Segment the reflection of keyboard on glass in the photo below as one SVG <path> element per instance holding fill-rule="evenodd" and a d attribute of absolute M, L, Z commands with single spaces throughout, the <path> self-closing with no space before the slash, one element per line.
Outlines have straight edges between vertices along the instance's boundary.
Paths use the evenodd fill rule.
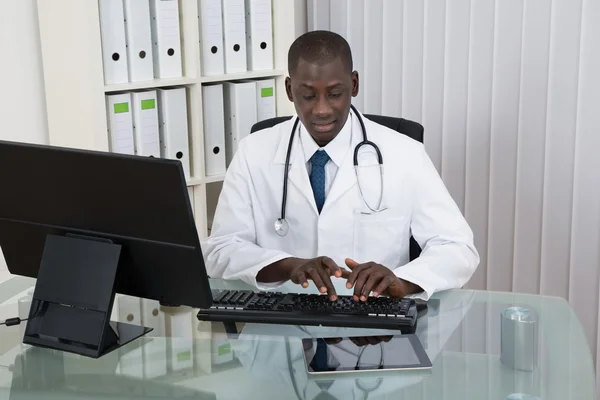
<path fill-rule="evenodd" d="M 209 309 L 201 309 L 198 315 L 198 319 L 208 321 L 264 323 L 299 325 L 313 325 L 391 329 L 397 329 L 404 333 L 415 333 L 417 318 L 417 311 L 415 301 L 408 298 L 371 297 L 365 302 L 355 302 L 351 296 L 339 296 L 337 301 L 331 302 L 327 295 L 311 294 L 288 294 L 276 292 L 257 292 L 238 290 L 213 290 L 213 306 Z"/>

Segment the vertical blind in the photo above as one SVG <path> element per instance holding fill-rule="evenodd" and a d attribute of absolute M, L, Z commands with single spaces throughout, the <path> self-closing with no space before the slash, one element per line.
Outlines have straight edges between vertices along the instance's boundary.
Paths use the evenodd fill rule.
<path fill-rule="evenodd" d="M 598 332 L 600 261 L 600 50 L 600 0 L 307 0 L 308 30 L 325 29 L 337 32 L 348 40 L 353 51 L 354 65 L 360 76 L 360 93 L 353 103 L 364 112 L 404 117 L 422 123 L 425 128 L 425 147 L 453 197 L 470 223 L 482 262 L 469 284 L 469 288 L 553 295 L 568 299 L 582 324 L 597 362 L 600 343 Z"/>

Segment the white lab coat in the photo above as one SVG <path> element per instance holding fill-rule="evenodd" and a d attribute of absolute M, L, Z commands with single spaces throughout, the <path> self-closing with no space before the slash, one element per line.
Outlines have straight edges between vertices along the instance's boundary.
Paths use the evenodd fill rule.
<path fill-rule="evenodd" d="M 369 140 L 377 144 L 383 156 L 383 202 L 387 210 L 369 215 L 360 194 L 353 162 L 354 148 L 362 139 L 362 131 L 357 117 L 352 115 L 351 146 L 339 168 L 320 215 L 317 210 L 298 133 L 294 135 L 289 171 L 286 216 L 290 228 L 287 236 L 281 237 L 275 232 L 274 222 L 280 217 L 283 187 L 284 168 L 291 131 L 295 118 L 248 136 L 242 140 L 227 172 L 213 222 L 211 235 L 202 244 L 208 274 L 213 278 L 240 279 L 263 290 L 280 286 L 283 282 L 273 284 L 257 283 L 256 276 L 263 267 L 286 257 L 312 258 L 327 255 L 343 268 L 348 257 L 360 263 L 373 261 L 392 269 L 397 276 L 418 285 L 425 291 L 417 296 L 427 300 L 434 292 L 464 286 L 479 264 L 479 256 L 474 246 L 472 231 L 445 187 L 421 143 L 363 117 Z M 379 168 L 372 148 L 362 148 L 359 159 L 361 188 L 366 200 L 375 209 L 381 192 Z M 419 258 L 409 263 L 409 240 L 411 233 L 423 250 Z M 335 287 L 344 287 L 345 279 L 332 277 Z"/>

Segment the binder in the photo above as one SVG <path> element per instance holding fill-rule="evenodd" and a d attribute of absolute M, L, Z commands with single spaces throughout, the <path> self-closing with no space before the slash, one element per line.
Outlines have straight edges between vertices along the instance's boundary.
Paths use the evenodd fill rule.
<path fill-rule="evenodd" d="M 187 113 L 186 88 L 177 88 L 175 89 L 158 89 L 158 96 L 159 132 L 161 147 L 161 157 L 169 159 L 175 159 L 181 161 L 186 179 L 190 179 L 190 165 L 188 135 L 188 120 Z"/>
<path fill-rule="evenodd" d="M 256 80 L 257 110 L 257 117 L 258 121 L 262 121 L 268 119 L 276 117 L 276 108 L 275 85 L 275 79 Z"/>
<path fill-rule="evenodd" d="M 145 378 L 154 378 L 167 375 L 167 343 L 165 339 L 165 316 L 160 308 L 160 304 L 157 300 L 142 299 L 141 307 L 142 319 L 142 326 L 153 328 L 153 330 L 145 336 L 152 339 L 146 343 L 143 348 L 143 366 Z"/>
<path fill-rule="evenodd" d="M 245 10 L 245 4 L 244 0 L 223 0 L 223 24 L 225 55 L 225 71 L 227 74 L 234 73 L 238 73 L 247 71 L 247 64 Z"/>
<path fill-rule="evenodd" d="M 155 90 L 132 93 L 134 131 L 135 145 L 135 154 L 140 156 L 160 158 L 161 154 L 160 150 L 159 127 L 157 105 L 157 94 Z"/>
<path fill-rule="evenodd" d="M 114 153 L 128 154 L 133 155 L 135 151 L 134 147 L 133 128 L 132 114 L 130 104 L 131 97 L 129 93 L 124 94 L 110 95 L 107 96 L 108 127 L 110 142 L 110 151 Z"/>
<path fill-rule="evenodd" d="M 225 74 L 224 57 L 223 28 L 222 8 L 221 0 L 199 0 L 200 18 L 200 31 L 202 74 L 204 76 Z"/>
<path fill-rule="evenodd" d="M 239 83 L 225 82 L 224 87 L 225 129 L 226 149 L 226 164 L 229 166 L 238 147 L 239 141 L 249 134 L 252 126 L 257 122 L 256 83 L 252 81 Z"/>
<path fill-rule="evenodd" d="M 272 23 L 271 0 L 245 0 L 246 14 L 247 52 L 248 70 L 266 70 L 273 69 L 273 42 Z"/>
<path fill-rule="evenodd" d="M 178 0 L 150 0 L 150 4 L 152 20 L 152 35 L 154 58 L 154 72 L 156 78 L 174 78 L 182 76 L 182 62 L 180 32 L 179 7 Z"/>
<path fill-rule="evenodd" d="M 100 24 L 102 40 L 102 49 L 105 84 L 112 84 L 125 83 L 129 81 L 128 70 L 128 64 L 126 48 L 125 24 L 124 17 L 123 0 L 104 0 L 98 2 L 99 6 Z"/>
<path fill-rule="evenodd" d="M 129 80 L 133 82 L 153 80 L 154 78 L 152 41 L 150 13 L 149 1 L 129 0 L 124 0 L 125 10 L 125 21 L 127 45 L 127 52 Z"/>
<path fill-rule="evenodd" d="M 180 310 L 168 308 L 165 317 L 166 336 L 170 338 L 167 353 L 168 370 L 173 371 L 177 371 L 188 370 L 194 367 L 194 351 L 193 328 L 192 322 L 195 318 L 191 310 Z"/>
<path fill-rule="evenodd" d="M 225 174 L 226 170 L 225 143 L 225 131 L 224 112 L 223 85 L 221 84 L 202 86 L 203 96 L 204 139 L 205 165 L 205 176 L 211 176 Z"/>
<path fill-rule="evenodd" d="M 129 349 L 123 348 L 119 349 L 119 365 L 121 374 L 139 378 L 143 378 L 143 351 L 141 346 L 134 349 Z M 141 310 L 141 301 L 138 297 L 126 296 L 125 295 L 120 297 L 118 304 L 119 310 L 119 321 L 135 325 L 142 325 Z"/>

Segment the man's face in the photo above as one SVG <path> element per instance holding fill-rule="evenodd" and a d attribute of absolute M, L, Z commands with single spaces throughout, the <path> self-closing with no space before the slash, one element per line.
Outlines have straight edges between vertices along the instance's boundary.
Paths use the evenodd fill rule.
<path fill-rule="evenodd" d="M 358 74 L 355 70 L 352 74 L 348 73 L 340 57 L 325 65 L 312 64 L 300 58 L 294 74 L 286 79 L 286 89 L 289 100 L 293 102 L 298 116 L 310 134 L 319 146 L 324 146 L 332 140 L 342 129 L 347 119 L 350 110 L 351 98 L 358 94 Z"/>

